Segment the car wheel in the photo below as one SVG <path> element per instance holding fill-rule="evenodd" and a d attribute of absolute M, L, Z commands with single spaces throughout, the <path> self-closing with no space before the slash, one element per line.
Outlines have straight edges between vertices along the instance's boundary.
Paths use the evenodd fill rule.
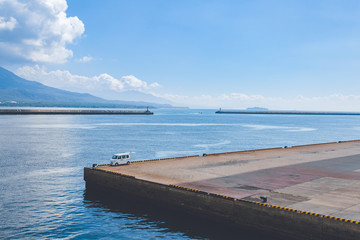
<path fill-rule="evenodd" d="M 128 161 L 127 164 L 128 166 L 130 163 L 130 161 Z"/>
<path fill-rule="evenodd" d="M 120 164 L 116 163 L 115 162 L 115 166 L 118 166 Z"/>

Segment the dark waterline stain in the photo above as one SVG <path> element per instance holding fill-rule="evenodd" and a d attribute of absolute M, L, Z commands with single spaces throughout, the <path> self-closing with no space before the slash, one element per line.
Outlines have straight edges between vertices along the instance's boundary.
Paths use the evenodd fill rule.
<path fill-rule="evenodd" d="M 155 224 L 157 228 L 161 228 L 163 232 L 181 233 L 192 239 L 205 239 L 218 240 L 229 239 L 252 240 L 292 240 L 288 237 L 275 236 L 271 233 L 241 226 L 235 225 L 230 222 L 218 221 L 214 219 L 181 209 L 176 209 L 168 206 L 164 206 L 154 202 L 121 194 L 115 194 L 100 190 L 87 188 L 84 192 L 84 203 L 89 208 L 96 208 L 101 211 L 122 214 L 135 218 L 142 218 L 145 225 L 151 226 Z"/>

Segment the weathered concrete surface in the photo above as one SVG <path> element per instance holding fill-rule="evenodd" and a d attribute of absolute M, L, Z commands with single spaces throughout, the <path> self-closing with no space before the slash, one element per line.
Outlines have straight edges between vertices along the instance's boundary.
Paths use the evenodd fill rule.
<path fill-rule="evenodd" d="M 250 224 L 258 228 L 265 229 L 295 236 L 301 239 L 357 239 L 360 235 L 360 225 L 356 221 L 360 220 L 360 140 L 338 143 L 332 143 L 284 148 L 216 154 L 200 157 L 200 156 L 133 163 L 129 165 L 116 167 L 104 166 L 85 169 L 85 179 L 88 185 L 95 185 L 115 191 L 123 192 L 169 204 L 180 206 L 206 214 L 223 218 L 239 224 Z M 255 203 L 261 201 L 259 196 L 267 196 L 267 204 Z"/>

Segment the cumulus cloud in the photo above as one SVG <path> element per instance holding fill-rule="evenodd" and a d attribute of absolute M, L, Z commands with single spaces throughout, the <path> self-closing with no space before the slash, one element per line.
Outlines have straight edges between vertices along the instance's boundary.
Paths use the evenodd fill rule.
<path fill-rule="evenodd" d="M 338 93 L 337 93 L 325 96 L 310 97 L 306 97 L 302 95 L 298 95 L 296 99 L 297 99 L 298 102 L 305 102 L 322 101 L 335 101 L 333 100 L 340 101 L 349 101 L 360 100 L 360 95 L 353 95 L 355 94 L 346 95 Z"/>
<path fill-rule="evenodd" d="M 93 58 L 89 56 L 85 56 L 80 59 L 77 60 L 80 62 L 85 63 L 93 60 Z"/>
<path fill-rule="evenodd" d="M 245 109 L 249 107 L 263 107 L 275 110 L 302 110 L 325 111 L 360 111 L 360 95 L 346 95 L 338 93 L 322 96 L 318 96 L 306 97 L 302 95 L 296 96 L 289 98 L 266 96 L 259 94 L 250 95 L 243 93 L 229 93 L 231 94 L 211 95 L 204 95 L 193 96 L 170 94 L 155 94 L 155 95 L 169 100 L 180 106 L 189 106 L 195 108 L 218 108 L 220 107 L 224 109 Z"/>
<path fill-rule="evenodd" d="M 67 48 L 67 45 L 72 43 L 84 33 L 84 24 L 76 17 L 69 17 L 65 14 L 68 7 L 66 0 L 0 0 L 0 56 L 26 60 L 34 62 L 55 63 L 63 63 L 69 58 L 73 56 L 73 52 Z"/>
<path fill-rule="evenodd" d="M 264 100 L 265 98 L 264 96 L 260 95 L 250 95 L 242 93 L 232 93 L 230 94 L 224 94 L 220 96 L 219 95 L 219 99 L 228 100 L 238 100 L 249 101 L 260 100 Z"/>
<path fill-rule="evenodd" d="M 157 82 L 150 84 L 139 79 L 132 75 L 125 76 L 117 78 L 105 73 L 95 76 L 90 77 L 72 74 L 68 71 L 59 70 L 53 71 L 48 71 L 43 67 L 37 65 L 33 67 L 29 66 L 22 67 L 17 70 L 16 74 L 26 79 L 40 82 L 48 86 L 54 87 L 65 90 L 92 94 L 107 99 L 121 99 L 119 93 L 131 90 L 147 93 L 156 88 L 161 87 Z"/>
<path fill-rule="evenodd" d="M 124 76 L 121 78 L 122 82 L 124 82 L 129 88 L 138 89 L 148 89 L 157 88 L 161 86 L 157 83 L 156 82 L 149 85 L 145 82 L 139 79 L 132 75 L 127 75 L 129 76 Z"/>
<path fill-rule="evenodd" d="M 5 17 L 1 17 L 0 15 L 0 31 L 3 30 L 8 30 L 12 31 L 15 27 L 17 23 L 16 19 L 13 17 L 9 17 L 7 20 Z"/>
<path fill-rule="evenodd" d="M 237 93 L 223 94 L 215 96 L 207 94 L 203 94 L 195 96 L 191 96 L 172 94 L 154 94 L 156 96 L 170 100 L 178 105 L 189 106 L 197 108 L 215 108 L 222 107 L 227 108 L 242 109 L 246 108 L 250 106 L 256 106 L 269 107 L 273 103 L 279 103 L 285 100 L 281 98 L 267 97 L 258 94 L 254 95 L 251 95 L 243 93 Z"/>

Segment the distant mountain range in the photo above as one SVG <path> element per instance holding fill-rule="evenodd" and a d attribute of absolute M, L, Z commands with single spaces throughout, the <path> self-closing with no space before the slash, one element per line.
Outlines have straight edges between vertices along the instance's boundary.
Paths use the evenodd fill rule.
<path fill-rule="evenodd" d="M 173 107 L 168 104 L 162 104 L 143 101 L 131 101 L 136 98 L 130 98 L 131 93 L 124 94 L 124 97 L 128 96 L 129 101 L 117 100 L 107 100 L 85 93 L 79 93 L 67 91 L 47 86 L 35 81 L 31 81 L 24 79 L 5 69 L 0 66 L 0 106 L 33 106 L 40 107 L 44 106 L 53 107 L 104 107 L 127 108 L 143 108 L 148 106 L 153 108 L 164 107 Z M 134 95 L 139 93 L 133 91 Z M 158 102 L 161 100 L 154 98 Z"/>

